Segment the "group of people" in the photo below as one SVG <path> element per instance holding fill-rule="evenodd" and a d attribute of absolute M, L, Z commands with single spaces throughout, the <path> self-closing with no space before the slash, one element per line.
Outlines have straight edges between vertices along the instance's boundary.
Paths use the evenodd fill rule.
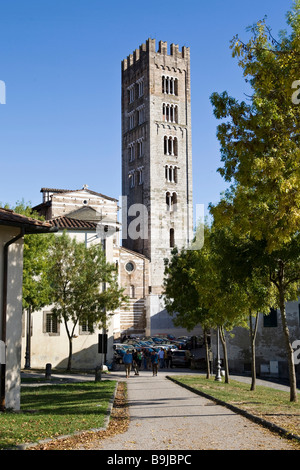
<path fill-rule="evenodd" d="M 154 350 L 150 351 L 147 349 L 143 349 L 139 351 L 135 350 L 131 351 L 132 350 L 127 349 L 123 357 L 123 361 L 125 366 L 126 378 L 129 378 L 131 370 L 133 368 L 135 375 L 139 375 L 139 371 L 143 364 L 143 369 L 146 370 L 150 369 L 153 373 L 153 376 L 156 376 L 158 371 L 158 367 L 165 368 L 172 367 L 172 356 L 171 349 L 160 348 L 158 353 Z"/>

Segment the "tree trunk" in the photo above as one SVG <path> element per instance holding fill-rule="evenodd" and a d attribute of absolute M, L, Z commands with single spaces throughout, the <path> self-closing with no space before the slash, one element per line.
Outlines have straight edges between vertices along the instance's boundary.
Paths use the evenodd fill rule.
<path fill-rule="evenodd" d="M 294 360 L 294 352 L 290 340 L 290 336 L 286 316 L 286 312 L 284 294 L 284 289 L 281 282 L 279 285 L 279 299 L 281 316 L 283 331 L 288 359 L 289 369 L 290 391 L 290 402 L 297 402 L 298 400 L 297 392 L 296 379 Z"/>
<path fill-rule="evenodd" d="M 73 350 L 73 346 L 72 339 L 73 341 L 74 330 L 76 325 L 76 321 L 73 325 L 72 331 L 71 332 L 69 331 L 67 318 L 64 315 L 64 322 L 67 334 L 69 341 L 69 354 L 67 366 L 67 371 L 71 371 L 72 356 Z"/>
<path fill-rule="evenodd" d="M 69 354 L 67 367 L 67 371 L 71 371 L 72 354 L 72 349 L 73 345 L 72 341 L 72 337 L 69 337 Z"/>
<path fill-rule="evenodd" d="M 210 370 L 209 355 L 209 351 L 207 337 L 207 332 L 208 331 L 204 330 L 204 335 L 205 347 L 206 359 L 207 369 L 207 373 L 206 378 L 209 379 L 210 377 Z"/>
<path fill-rule="evenodd" d="M 220 338 L 222 343 L 224 358 L 225 379 L 225 383 L 229 383 L 229 369 L 228 364 L 227 349 L 225 333 L 223 327 L 220 327 Z"/>
<path fill-rule="evenodd" d="M 255 321 L 254 331 L 253 329 L 251 309 L 249 312 L 250 338 L 251 348 L 251 377 L 252 377 L 250 390 L 253 391 L 256 389 L 256 363 L 255 344 L 256 336 L 257 332 L 258 324 L 259 313 L 257 313 Z"/>

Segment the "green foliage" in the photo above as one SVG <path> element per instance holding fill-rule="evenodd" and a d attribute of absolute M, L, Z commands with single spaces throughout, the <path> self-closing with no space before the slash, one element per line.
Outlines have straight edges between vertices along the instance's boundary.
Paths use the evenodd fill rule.
<path fill-rule="evenodd" d="M 51 290 L 52 301 L 54 305 L 52 310 L 59 320 L 64 321 L 66 325 L 70 320 L 73 324 L 73 329 L 68 331 L 69 338 L 72 338 L 75 326 L 79 322 L 96 323 L 100 326 L 105 327 L 107 322 L 107 311 L 113 311 L 126 301 L 123 290 L 119 288 L 115 265 L 106 262 L 105 254 L 99 244 L 86 248 L 84 243 L 77 242 L 75 238 L 71 238 L 66 232 L 60 236 L 56 236 L 53 244 L 50 249 L 51 264 L 48 273 Z"/>
<path fill-rule="evenodd" d="M 54 234 L 31 234 L 24 236 L 23 255 L 23 309 L 31 309 L 31 311 L 37 310 L 50 303 L 50 288 L 48 280 L 48 274 L 49 260 L 48 255 L 49 249 L 54 239 Z M 25 203 L 23 200 L 16 203 L 16 205 L 12 208 L 15 212 L 37 220 L 44 220 L 37 212 L 32 210 L 30 203 Z M 10 208 L 7 204 L 5 208 Z"/>
<path fill-rule="evenodd" d="M 300 135 L 298 131 L 300 118 L 300 107 L 292 101 L 292 83 L 300 78 L 300 28 L 300 6 L 297 0 L 292 12 L 288 14 L 288 24 L 291 29 L 290 36 L 285 32 L 281 33 L 278 40 L 274 39 L 264 19 L 250 29 L 252 36 L 248 42 L 244 43 L 236 36 L 232 41 L 233 55 L 238 57 L 244 76 L 251 86 L 252 95 L 247 102 L 239 102 L 224 92 L 220 94 L 213 93 L 211 97 L 215 116 L 223 121 L 218 127 L 217 135 L 220 142 L 222 159 L 224 166 L 218 170 L 226 180 L 235 183 L 230 191 L 230 197 L 225 198 L 214 212 L 216 219 L 220 215 L 235 220 L 235 230 L 244 233 L 248 232 L 257 239 L 266 239 L 270 251 L 279 247 L 284 243 L 288 243 L 298 229 L 300 221 Z"/>
<path fill-rule="evenodd" d="M 246 326 L 250 308 L 254 312 L 268 312 L 273 298 L 268 273 L 260 269 L 259 265 L 251 264 L 254 255 L 259 258 L 261 250 L 248 240 L 239 238 L 227 228 L 219 228 L 213 225 L 205 228 L 205 242 L 202 250 L 174 250 L 172 258 L 165 261 L 165 269 L 164 292 L 167 311 L 172 315 L 176 315 L 174 322 L 190 330 L 200 323 L 205 327 L 215 328 L 222 325 L 229 331 L 235 326 Z"/>
<path fill-rule="evenodd" d="M 296 384 L 293 357 L 286 317 L 285 302 L 298 297 L 300 284 L 300 237 L 299 233 L 300 215 L 300 136 L 299 131 L 300 107 L 293 99 L 293 84 L 300 79 L 300 1 L 296 0 L 293 11 L 288 13 L 287 18 L 291 33 L 281 32 L 278 41 L 274 39 L 264 20 L 259 22 L 250 29 L 252 36 L 246 45 L 236 36 L 232 42 L 233 56 L 237 57 L 244 76 L 251 86 L 252 96 L 248 98 L 250 103 L 240 102 L 230 97 L 225 91 L 221 94 L 214 93 L 211 98 L 215 116 L 223 121 L 218 127 L 217 135 L 220 142 L 223 168 L 219 170 L 222 176 L 233 185 L 216 207 L 211 206 L 211 212 L 218 227 L 228 226 L 239 237 L 258 242 L 260 256 L 252 252 L 249 261 L 254 268 L 268 272 L 276 293 L 276 306 L 280 309 L 289 365 L 291 392 L 291 400 L 297 401 Z"/>
<path fill-rule="evenodd" d="M 197 325 L 205 321 L 206 310 L 203 306 L 197 288 L 197 283 L 201 281 L 201 274 L 197 269 L 198 260 L 197 259 L 198 252 L 193 250 L 182 250 L 180 253 L 177 249 L 173 249 L 171 260 L 165 259 L 165 266 L 164 293 L 165 306 L 168 312 L 173 318 L 174 325 L 186 327 L 189 332 Z"/>

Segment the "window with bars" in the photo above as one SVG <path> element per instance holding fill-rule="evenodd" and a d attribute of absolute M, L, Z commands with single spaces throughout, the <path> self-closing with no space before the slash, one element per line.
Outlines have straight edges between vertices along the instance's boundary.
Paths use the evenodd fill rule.
<path fill-rule="evenodd" d="M 48 333 L 54 335 L 58 335 L 59 333 L 59 324 L 58 320 L 56 316 L 50 312 L 44 312 L 43 328 L 43 332 L 46 333 Z"/>
<path fill-rule="evenodd" d="M 88 334 L 93 333 L 94 330 L 93 323 L 92 323 L 88 320 L 84 320 L 80 322 L 79 329 L 79 333 L 82 334 Z"/>

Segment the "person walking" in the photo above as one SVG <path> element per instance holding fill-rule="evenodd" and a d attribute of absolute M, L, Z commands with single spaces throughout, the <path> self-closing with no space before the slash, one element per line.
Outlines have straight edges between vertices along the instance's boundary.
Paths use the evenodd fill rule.
<path fill-rule="evenodd" d="M 172 366 L 171 361 L 172 363 L 172 353 L 170 347 L 167 352 L 166 365 L 167 369 L 168 368 Z"/>
<path fill-rule="evenodd" d="M 151 360 L 152 366 L 153 376 L 157 376 L 158 366 L 158 362 L 159 358 L 158 355 L 154 349 L 151 354 Z"/>
<path fill-rule="evenodd" d="M 160 368 L 164 368 L 164 350 L 165 349 L 161 348 L 158 354 L 160 362 Z"/>
<path fill-rule="evenodd" d="M 135 375 L 139 375 L 139 371 L 141 366 L 141 353 L 139 351 L 135 350 L 134 349 L 133 356 L 133 368 L 134 366 Z"/>
<path fill-rule="evenodd" d="M 130 376 L 131 366 L 132 368 L 133 357 L 131 352 L 132 351 L 127 349 L 125 354 L 123 357 L 123 361 L 125 365 L 126 378 L 129 378 Z"/>
<path fill-rule="evenodd" d="M 148 366 L 147 368 L 148 360 L 148 351 L 145 349 L 143 349 L 143 366 L 144 370 L 147 370 Z"/>
<path fill-rule="evenodd" d="M 142 361 L 143 355 L 141 350 L 139 351 L 137 351 L 137 363 L 138 371 L 140 370 L 142 365 Z"/>
<path fill-rule="evenodd" d="M 167 349 L 164 349 L 164 367 L 167 368 Z"/>

